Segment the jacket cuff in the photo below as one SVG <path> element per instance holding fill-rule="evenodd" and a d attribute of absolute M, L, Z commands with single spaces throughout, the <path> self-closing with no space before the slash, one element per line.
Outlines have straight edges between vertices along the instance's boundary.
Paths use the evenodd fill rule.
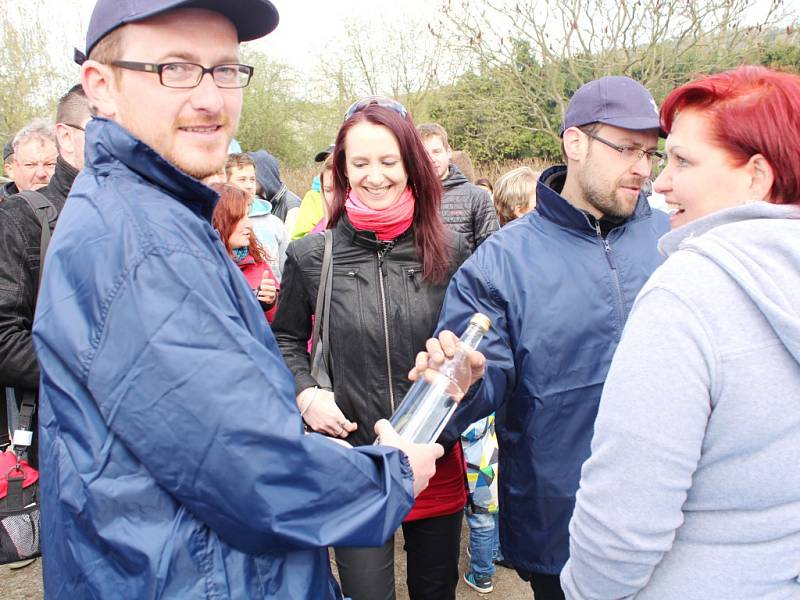
<path fill-rule="evenodd" d="M 308 373 L 303 373 L 295 375 L 296 387 L 296 396 L 306 389 L 313 387 L 318 386 L 318 384 L 314 378 Z"/>

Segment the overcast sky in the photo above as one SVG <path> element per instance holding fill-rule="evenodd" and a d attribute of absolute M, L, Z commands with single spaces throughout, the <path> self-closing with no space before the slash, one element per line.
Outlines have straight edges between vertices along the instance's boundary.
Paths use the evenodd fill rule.
<path fill-rule="evenodd" d="M 439 5 L 439 0 L 272 0 L 280 14 L 280 24 L 274 33 L 252 44 L 273 58 L 286 63 L 302 72 L 317 65 L 327 43 L 345 30 L 355 17 L 377 22 L 386 18 L 401 19 L 410 15 L 420 16 L 433 15 Z M 85 43 L 85 34 L 95 0 L 39 0 L 46 17 L 42 20 L 46 23 L 53 23 L 52 15 L 58 15 L 56 22 L 64 24 L 61 30 L 70 39 L 59 42 L 59 50 L 70 57 L 74 46 L 82 48 Z M 16 2 L 23 0 L 1 0 Z"/>

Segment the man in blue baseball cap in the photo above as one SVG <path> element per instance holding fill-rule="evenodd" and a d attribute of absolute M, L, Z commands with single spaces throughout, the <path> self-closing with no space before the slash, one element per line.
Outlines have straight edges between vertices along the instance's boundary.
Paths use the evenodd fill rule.
<path fill-rule="evenodd" d="M 304 435 L 294 384 L 252 292 L 210 223 L 218 196 L 198 180 L 221 169 L 240 119 L 242 92 L 254 70 L 240 62 L 239 42 L 264 36 L 278 24 L 278 13 L 268 0 L 201 0 L 197 1 L 99 0 L 90 21 L 85 52 L 78 53 L 83 87 L 97 115 L 86 127 L 86 166 L 72 188 L 47 257 L 33 332 L 41 371 L 41 509 L 45 598 L 161 598 L 190 599 L 223 598 L 333 599 L 342 597 L 331 574 L 325 545 L 382 545 L 397 527 L 432 474 L 441 446 L 405 444 L 384 420 L 378 432 L 385 445 L 354 449 L 316 434 Z"/>
<path fill-rule="evenodd" d="M 491 236 L 459 270 L 450 284 L 440 316 L 439 330 L 458 330 L 475 311 L 488 315 L 494 323 L 482 347 L 487 359 L 485 377 L 472 398 L 458 408 L 451 426 L 459 431 L 495 410 L 499 451 L 501 523 L 500 534 L 503 556 L 533 588 L 536 600 L 563 599 L 558 576 L 570 551 L 568 527 L 579 483 L 581 465 L 589 455 L 594 423 L 604 381 L 634 298 L 653 270 L 663 261 L 657 250 L 657 239 L 669 230 L 668 215 L 650 209 L 641 189 L 658 157 L 659 115 L 653 98 L 640 84 L 626 77 L 605 77 L 582 86 L 568 104 L 561 131 L 566 165 L 548 168 L 538 181 L 536 210 Z"/>

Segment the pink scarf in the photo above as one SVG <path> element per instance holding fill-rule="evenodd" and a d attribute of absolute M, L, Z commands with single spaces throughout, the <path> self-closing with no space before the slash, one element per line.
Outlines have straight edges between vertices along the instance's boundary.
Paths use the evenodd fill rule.
<path fill-rule="evenodd" d="M 386 241 L 395 239 L 410 227 L 413 220 L 415 204 L 415 198 L 410 188 L 406 187 L 395 202 L 384 210 L 375 210 L 368 207 L 359 199 L 351 189 L 345 203 L 345 207 L 349 220 L 356 229 L 368 231 L 374 231 L 379 240 Z"/>

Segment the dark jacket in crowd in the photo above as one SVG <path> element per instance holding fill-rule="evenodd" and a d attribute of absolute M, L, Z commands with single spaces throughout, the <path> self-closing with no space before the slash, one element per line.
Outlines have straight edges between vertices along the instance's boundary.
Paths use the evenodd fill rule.
<path fill-rule="evenodd" d="M 499 229 L 499 225 L 492 199 L 488 192 L 470 183 L 462 173 L 455 165 L 450 164 L 448 177 L 443 181 L 444 192 L 442 200 L 441 212 L 444 223 L 451 229 L 466 236 L 471 253 L 494 232 Z"/>
<path fill-rule="evenodd" d="M 0 202 L 2 202 L 19 191 L 14 181 L 8 181 L 0 187 Z"/>
<path fill-rule="evenodd" d="M 401 451 L 385 447 L 347 449 L 319 435 L 305 435 L 295 400 L 294 384 L 252 290 L 210 223 L 217 193 L 181 171 L 114 122 L 95 117 L 87 126 L 86 167 L 76 180 L 49 250 L 33 332 L 42 372 L 40 395 L 42 545 L 45 595 L 50 600 L 89 598 L 181 598 L 338 599 L 342 596 L 331 573 L 326 545 L 381 546 L 398 526 L 413 504 L 411 469 Z"/>
<path fill-rule="evenodd" d="M 265 150 L 259 150 L 248 154 L 255 163 L 256 173 L 256 179 L 263 189 L 265 198 L 272 204 L 272 214 L 277 216 L 285 223 L 288 211 L 299 207 L 301 202 L 300 198 L 289 190 L 280 178 L 279 165 L 277 159 Z"/>
<path fill-rule="evenodd" d="M 36 360 L 31 335 L 40 267 L 40 244 L 41 226 L 37 217 L 24 199 L 17 195 L 0 204 L 0 307 L 0 387 L 8 386 L 33 389 L 39 386 L 39 370 Z M 65 201 L 77 173 L 75 169 L 59 156 L 54 173 L 48 185 L 38 190 L 52 203 L 58 213 L 63 209 Z"/>
<path fill-rule="evenodd" d="M 409 229 L 390 245 L 381 242 L 370 232 L 357 232 L 345 215 L 333 229 L 333 264 L 334 273 L 329 313 L 331 373 L 337 404 L 347 418 L 359 426 L 346 440 L 354 445 L 372 443 L 375 437 L 373 427 L 377 420 L 390 417 L 411 385 L 407 376 L 416 356 L 434 330 L 448 280 L 435 285 L 422 279 L 422 268 L 415 251 L 413 230 Z M 324 250 L 324 235 L 314 234 L 292 242 L 288 249 L 278 311 L 271 327 L 288 366 L 295 376 L 298 392 L 317 385 L 310 372 L 307 344 L 312 332 L 312 323 Z M 453 272 L 467 254 L 466 243 L 461 236 L 452 236 L 458 245 L 453 250 Z M 383 292 L 380 284 L 379 267 L 383 272 Z"/>
<path fill-rule="evenodd" d="M 39 220 L 27 202 L 21 196 L 12 196 L 0 204 L 0 408 L 5 413 L 5 394 L 1 393 L 4 387 L 15 387 L 18 403 L 22 397 L 23 390 L 34 390 L 39 388 L 39 370 L 31 336 L 40 269 L 40 238 L 42 230 Z M 55 171 L 47 186 L 36 190 L 49 200 L 55 209 L 49 226 L 53 229 L 78 171 L 59 156 L 56 163 Z M 29 448 L 28 459 L 34 467 L 38 467 L 38 436 L 34 436 L 34 444 Z M 35 432 L 38 418 L 35 412 L 32 425 Z M 0 418 L 0 423 L 6 424 L 4 413 Z"/>
<path fill-rule="evenodd" d="M 589 457 L 594 423 L 605 378 L 636 295 L 652 273 L 663 261 L 656 242 L 669 228 L 667 214 L 650 208 L 644 195 L 640 195 L 633 215 L 601 235 L 602 226 L 593 217 L 569 204 L 560 194 L 567 168 L 554 166 L 543 173 L 537 185 L 537 210 L 507 225 L 483 244 L 455 275 L 447 291 L 438 328 L 458 331 L 474 312 L 483 312 L 494 322 L 481 347 L 487 358 L 486 376 L 457 410 L 449 428 L 460 431 L 479 418 L 497 410 L 496 427 L 499 444 L 501 542 L 504 555 L 518 570 L 558 575 L 568 558 L 568 524 L 573 511 L 583 462 Z"/>

